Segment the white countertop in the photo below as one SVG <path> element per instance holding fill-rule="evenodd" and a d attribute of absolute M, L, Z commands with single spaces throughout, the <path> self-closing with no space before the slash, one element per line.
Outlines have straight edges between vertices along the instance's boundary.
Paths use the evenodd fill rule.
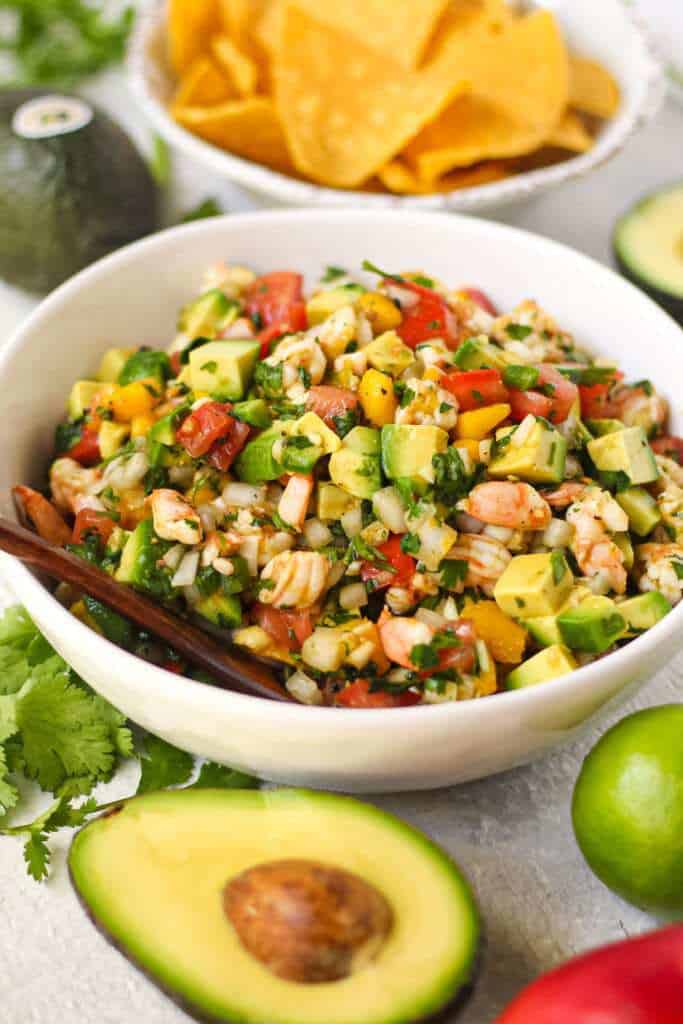
<path fill-rule="evenodd" d="M 449 849 L 472 879 L 483 914 L 486 936 L 485 958 L 475 997 L 459 1019 L 463 1024 L 488 1024 L 512 995 L 533 976 L 580 950 L 653 927 L 656 922 L 614 897 L 585 867 L 572 836 L 569 814 L 571 790 L 582 756 L 604 728 L 605 722 L 586 740 L 527 768 L 451 790 L 384 797 L 376 801 L 422 828 Z M 2 1024 L 129 1024 L 183 1024 L 187 1019 L 97 934 L 74 899 L 67 880 L 63 856 L 67 837 L 57 840 L 52 880 L 40 887 L 25 875 L 19 843 L 0 839 L 0 958 L 3 965 Z M 614 161 L 582 181 L 564 187 L 502 217 L 505 221 L 552 237 L 608 262 L 610 230 L 618 213 L 643 192 L 683 175 L 683 109 L 670 102 L 657 117 Z M 255 203 L 229 186 L 211 179 L 204 170 L 177 162 L 170 206 L 183 211 L 208 195 L 216 195 L 232 211 L 254 208 Z M 149 130 L 134 111 L 120 73 L 110 73 L 86 92 L 124 121 L 142 145 L 149 145 Z M 683 655 L 654 679 L 632 707 L 683 700 Z M 6 338 L 35 303 L 23 294 L 0 284 L 0 339 Z M 111 798 L 131 792 L 136 772 L 132 766 L 107 791 Z"/>

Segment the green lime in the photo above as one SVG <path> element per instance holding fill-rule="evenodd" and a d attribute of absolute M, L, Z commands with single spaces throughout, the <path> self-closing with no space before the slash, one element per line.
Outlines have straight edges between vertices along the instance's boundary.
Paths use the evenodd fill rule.
<path fill-rule="evenodd" d="M 656 707 L 638 712 L 622 720 L 605 734 L 585 759 L 574 790 L 572 809 L 573 823 L 577 842 L 590 867 L 605 884 L 629 902 L 643 909 L 668 914 L 683 911 L 683 704 Z"/>

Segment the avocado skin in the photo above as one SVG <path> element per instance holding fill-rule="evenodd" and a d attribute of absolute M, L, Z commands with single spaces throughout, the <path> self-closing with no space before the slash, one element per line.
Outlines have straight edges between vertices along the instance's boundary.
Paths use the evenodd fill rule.
<path fill-rule="evenodd" d="M 37 293 L 46 293 L 83 268 L 116 249 L 156 230 L 159 225 L 159 193 L 145 162 L 121 127 L 97 109 L 90 124 L 72 133 L 45 139 L 22 139 L 11 130 L 12 118 L 17 108 L 29 100 L 52 94 L 43 89 L 0 91 L 0 274 L 7 282 Z"/>
<path fill-rule="evenodd" d="M 641 277 L 633 272 L 629 266 L 622 258 L 617 248 L 613 245 L 613 254 L 617 267 L 622 275 L 652 299 L 659 305 L 683 327 L 683 300 L 669 294 L 657 288 Z"/>
<path fill-rule="evenodd" d="M 80 832 L 87 828 L 87 823 L 72 835 L 66 860 L 71 889 L 83 911 L 100 935 L 158 990 L 190 1018 L 202 1024 L 225 1024 L 225 1018 L 213 1015 L 182 995 L 147 968 L 144 963 L 130 952 L 124 943 L 117 940 L 96 913 L 90 907 L 77 882 L 72 861 L 73 851 Z M 488 949 L 488 940 L 482 919 L 478 915 L 477 920 L 478 927 L 477 942 L 469 968 L 469 977 L 452 997 L 437 1010 L 414 1019 L 410 1024 L 453 1024 L 471 1001 L 480 978 Z M 139 798 L 134 796 L 116 803 L 97 817 L 102 818 L 118 814 L 131 802 Z M 299 794 L 319 795 L 315 791 L 298 789 Z M 346 796 L 341 798 L 352 802 L 355 798 Z M 267 1024 L 265 1017 L 262 1024 Z"/>

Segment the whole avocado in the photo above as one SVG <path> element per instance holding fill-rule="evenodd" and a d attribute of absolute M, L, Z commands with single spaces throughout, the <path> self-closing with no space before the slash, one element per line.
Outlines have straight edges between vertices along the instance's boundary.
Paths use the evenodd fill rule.
<path fill-rule="evenodd" d="M 88 114 L 72 127 L 67 125 L 70 101 L 76 97 L 55 97 L 54 121 L 58 128 L 52 135 L 48 129 L 41 137 L 31 137 L 17 130 L 16 112 L 32 101 L 50 98 L 52 94 L 38 89 L 0 91 L 0 278 L 38 294 L 49 291 L 80 270 L 115 249 L 158 229 L 159 203 L 157 187 L 143 159 L 126 134 L 114 121 L 88 103 L 76 101 Z"/>

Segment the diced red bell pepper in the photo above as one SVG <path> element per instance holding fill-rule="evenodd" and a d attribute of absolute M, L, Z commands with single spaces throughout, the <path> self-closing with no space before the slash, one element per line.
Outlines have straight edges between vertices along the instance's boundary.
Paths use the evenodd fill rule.
<path fill-rule="evenodd" d="M 79 441 L 69 450 L 65 454 L 82 465 L 87 467 L 95 465 L 100 462 L 102 458 L 100 450 L 97 430 L 90 426 L 85 426 L 82 431 Z"/>
<path fill-rule="evenodd" d="M 178 429 L 176 433 L 177 440 L 185 449 L 191 457 L 195 458 L 205 455 L 217 441 L 231 433 L 235 420 L 230 414 L 231 404 L 210 401 L 203 404 L 189 414 Z"/>
<path fill-rule="evenodd" d="M 402 289 L 412 292 L 419 299 L 413 305 L 406 305 L 401 309 L 403 320 L 396 330 L 406 345 L 413 349 L 420 343 L 436 337 L 442 338 L 450 349 L 456 349 L 460 340 L 458 324 L 455 316 L 443 296 L 434 290 L 407 280 L 396 281 L 387 279 L 383 284 L 397 286 Z"/>
<path fill-rule="evenodd" d="M 87 534 L 97 533 L 106 545 L 116 525 L 115 521 L 104 512 L 89 508 L 85 508 L 77 513 L 73 529 L 72 540 L 73 544 L 80 544 Z"/>
<path fill-rule="evenodd" d="M 449 391 L 456 397 L 460 411 L 467 411 L 477 409 L 487 405 L 498 403 L 504 403 L 508 401 L 509 393 L 503 382 L 500 372 L 494 369 L 480 369 L 468 371 L 459 371 L 448 374 L 441 379 L 440 385 Z"/>
<path fill-rule="evenodd" d="M 409 690 L 394 694 L 383 690 L 370 691 L 370 682 L 365 679 L 358 679 L 348 685 L 336 695 L 336 703 L 340 706 L 350 708 L 379 709 L 410 706 L 418 704 L 422 698 L 419 693 Z"/>

